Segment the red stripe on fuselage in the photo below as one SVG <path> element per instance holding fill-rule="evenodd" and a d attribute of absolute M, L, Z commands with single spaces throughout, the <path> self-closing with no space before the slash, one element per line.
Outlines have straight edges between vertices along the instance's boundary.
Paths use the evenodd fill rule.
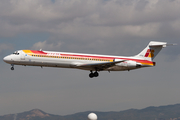
<path fill-rule="evenodd" d="M 30 51 L 34 53 L 35 54 L 44 55 L 48 54 L 42 51 L 32 50 Z"/>
<path fill-rule="evenodd" d="M 113 57 L 102 56 L 98 56 L 86 55 L 70 54 L 62 54 L 60 53 L 62 57 L 73 57 L 84 58 L 99 59 L 112 60 L 116 59 L 127 60 L 135 61 L 141 63 L 155 65 L 155 63 L 151 61 L 145 60 L 136 59 L 128 58 Z M 33 52 L 35 54 L 44 55 L 46 55 L 50 52 L 46 53 L 42 51 L 32 50 L 30 51 Z M 56 54 L 53 55 L 56 56 Z"/>
<path fill-rule="evenodd" d="M 84 55 L 80 55 L 70 54 L 61 54 L 61 56 L 68 57 L 76 57 L 89 58 L 98 59 L 102 59 L 113 60 L 113 57 L 109 57 L 97 56 Z"/>
<path fill-rule="evenodd" d="M 97 56 L 83 55 L 68 54 L 61 54 L 61 56 L 70 57 L 79 57 L 86 58 L 99 59 L 103 59 L 110 60 L 119 59 L 128 60 L 135 61 L 141 63 L 154 64 L 156 64 L 154 62 L 146 60 L 133 59 L 129 58 L 123 58 L 115 57 L 111 57 Z"/>

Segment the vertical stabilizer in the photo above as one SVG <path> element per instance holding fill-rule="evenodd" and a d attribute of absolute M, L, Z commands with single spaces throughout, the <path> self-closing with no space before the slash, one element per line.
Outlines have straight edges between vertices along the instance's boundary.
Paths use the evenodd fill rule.
<path fill-rule="evenodd" d="M 174 44 L 168 44 L 165 42 L 163 42 L 151 41 L 145 49 L 137 55 L 134 57 L 142 58 L 146 60 L 153 61 L 153 60 L 156 56 L 161 50 L 162 48 L 167 46 L 168 45 L 176 45 Z"/>

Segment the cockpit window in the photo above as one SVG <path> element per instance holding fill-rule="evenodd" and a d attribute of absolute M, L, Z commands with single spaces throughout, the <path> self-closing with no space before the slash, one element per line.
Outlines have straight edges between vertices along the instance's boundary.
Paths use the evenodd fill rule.
<path fill-rule="evenodd" d="M 16 51 L 12 54 L 18 55 L 20 54 Z"/>

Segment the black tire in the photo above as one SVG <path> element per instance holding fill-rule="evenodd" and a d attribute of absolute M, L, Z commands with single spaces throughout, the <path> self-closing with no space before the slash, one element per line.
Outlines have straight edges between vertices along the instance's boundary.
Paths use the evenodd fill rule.
<path fill-rule="evenodd" d="M 94 72 L 94 77 L 98 77 L 99 75 L 99 73 L 98 72 Z"/>
<path fill-rule="evenodd" d="M 14 70 L 14 67 L 11 67 L 11 70 Z"/>
<path fill-rule="evenodd" d="M 93 78 L 94 76 L 93 72 L 92 74 L 91 72 L 89 75 L 90 78 Z"/>

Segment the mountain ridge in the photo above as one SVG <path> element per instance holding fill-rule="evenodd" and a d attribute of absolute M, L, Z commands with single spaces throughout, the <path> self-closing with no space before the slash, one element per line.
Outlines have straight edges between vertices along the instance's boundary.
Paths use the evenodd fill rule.
<path fill-rule="evenodd" d="M 141 109 L 130 109 L 122 111 L 113 111 L 105 112 L 95 111 L 91 111 L 81 112 L 69 115 L 63 115 L 65 116 L 50 114 L 45 112 L 39 109 L 34 109 L 20 113 L 15 114 L 11 114 L 0 116 L 0 120 L 77 120 L 87 120 L 87 115 L 92 112 L 96 113 L 98 117 L 98 120 L 180 120 L 180 104 L 175 104 L 175 105 L 157 106 L 159 107 L 151 106 Z"/>

